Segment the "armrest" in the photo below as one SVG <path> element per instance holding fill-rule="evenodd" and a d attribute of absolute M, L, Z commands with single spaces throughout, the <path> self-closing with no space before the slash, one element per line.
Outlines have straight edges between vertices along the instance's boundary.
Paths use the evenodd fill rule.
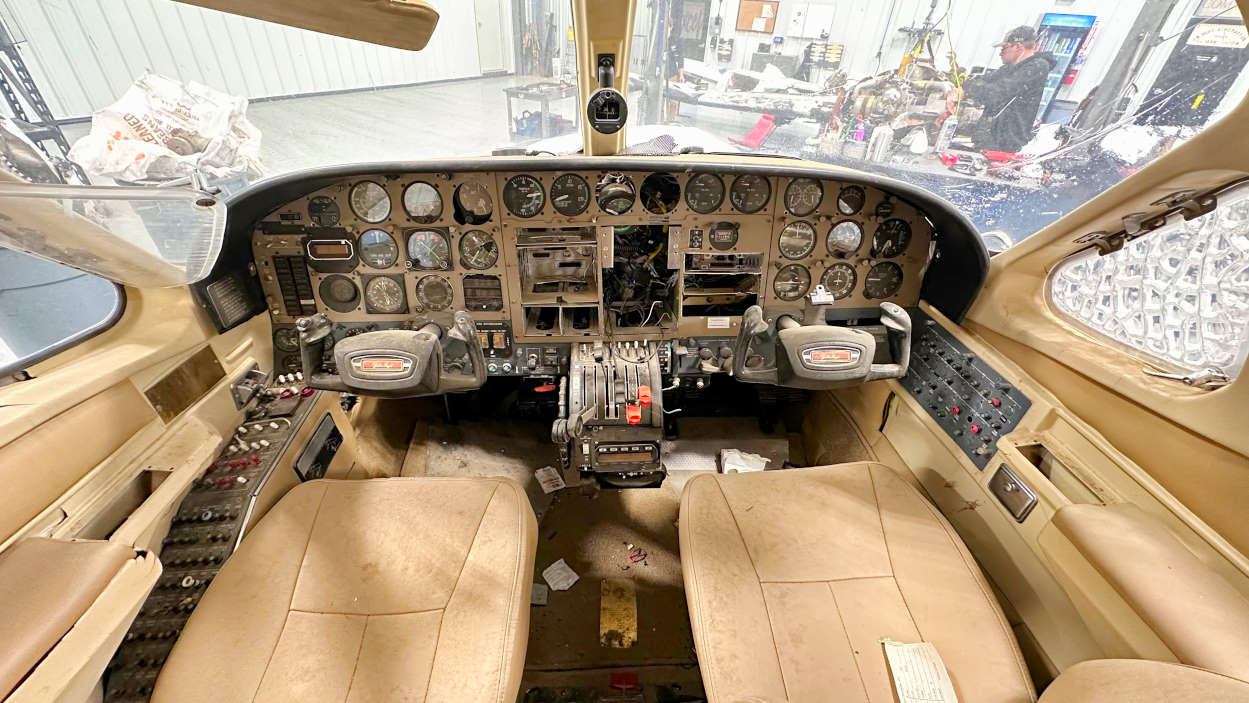
<path fill-rule="evenodd" d="M 1108 506 L 1077 504 L 1061 507 L 1045 530 L 1055 530 L 1066 538 L 1112 591 L 1103 587 L 1081 594 L 1089 598 L 1107 600 L 1120 599 L 1180 662 L 1249 681 L 1249 600 L 1199 559 L 1165 527 L 1132 504 L 1116 504 Z"/>
<path fill-rule="evenodd" d="M 133 549 L 114 542 L 56 540 L 45 538 L 29 538 L 20 541 L 0 555 L 0 640 L 5 644 L 0 650 L 0 699 L 5 698 L 69 631 L 100 595 L 126 562 L 135 556 Z"/>
<path fill-rule="evenodd" d="M 1177 664 L 1144 660 L 1114 659 L 1082 662 L 1066 670 L 1044 691 L 1038 703 L 1159 703 L 1229 703 L 1249 700 L 1249 683 L 1201 669 Z"/>

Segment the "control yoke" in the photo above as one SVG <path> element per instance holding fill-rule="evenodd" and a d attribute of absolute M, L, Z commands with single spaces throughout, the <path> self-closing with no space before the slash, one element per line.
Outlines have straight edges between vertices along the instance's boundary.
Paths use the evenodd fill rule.
<path fill-rule="evenodd" d="M 911 339 L 911 320 L 905 310 L 894 303 L 881 302 L 881 322 L 885 330 L 894 363 L 873 363 L 878 342 L 873 334 L 861 328 L 832 326 L 823 322 L 806 325 L 787 315 L 780 315 L 772 325 L 764 318 L 762 308 L 754 305 L 745 311 L 735 346 L 733 365 L 734 375 L 741 381 L 815 390 L 820 390 L 860 384 L 876 380 L 903 377 L 908 371 Z"/>
<path fill-rule="evenodd" d="M 413 397 L 435 395 L 480 388 L 486 380 L 485 358 L 478 342 L 476 326 L 468 312 L 455 312 L 452 328 L 445 331 L 436 323 L 428 323 L 418 330 L 386 330 L 367 332 L 345 338 L 333 345 L 332 352 L 337 373 L 321 372 L 326 341 L 332 329 L 332 322 L 323 313 L 298 319 L 296 325 L 299 335 L 301 361 L 306 385 L 317 389 L 385 397 Z"/>

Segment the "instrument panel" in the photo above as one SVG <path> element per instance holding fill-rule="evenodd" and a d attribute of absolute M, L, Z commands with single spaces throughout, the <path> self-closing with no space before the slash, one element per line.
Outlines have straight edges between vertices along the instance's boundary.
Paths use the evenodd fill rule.
<path fill-rule="evenodd" d="M 367 174 L 342 178 L 270 210 L 253 225 L 250 249 L 276 333 L 278 353 L 298 350 L 290 325 L 299 317 L 322 312 L 346 331 L 447 322 L 458 309 L 505 332 L 507 345 L 591 339 L 642 340 L 735 335 L 745 308 L 760 304 L 768 316 L 784 313 L 810 320 L 837 310 L 842 319 L 859 310 L 868 318 L 883 300 L 914 307 L 935 250 L 933 224 L 915 205 L 876 186 L 847 179 L 728 172 L 709 167 L 704 170 L 484 170 Z"/>

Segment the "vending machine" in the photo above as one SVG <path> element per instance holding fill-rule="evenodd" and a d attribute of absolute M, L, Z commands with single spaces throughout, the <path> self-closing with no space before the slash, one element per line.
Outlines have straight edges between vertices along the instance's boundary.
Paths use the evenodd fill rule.
<path fill-rule="evenodd" d="M 1047 13 L 1042 17 L 1037 33 L 1041 51 L 1049 51 L 1057 61 L 1048 75 L 1037 116 L 1043 122 L 1047 120 L 1051 107 L 1060 88 L 1074 79 L 1074 75 L 1069 76 L 1069 72 L 1074 71 L 1073 61 L 1084 44 L 1096 21 L 1096 16 L 1056 13 Z"/>

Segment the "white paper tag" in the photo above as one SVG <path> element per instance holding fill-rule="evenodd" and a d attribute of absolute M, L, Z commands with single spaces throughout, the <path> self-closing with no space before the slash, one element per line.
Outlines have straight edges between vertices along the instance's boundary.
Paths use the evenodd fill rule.
<path fill-rule="evenodd" d="M 559 471 L 552 467 L 547 466 L 539 469 L 535 471 L 535 477 L 538 481 L 544 493 L 548 494 L 567 487 Z"/>
<path fill-rule="evenodd" d="M 721 317 L 707 317 L 707 329 L 729 329 L 731 326 L 731 322 L 730 317 L 725 316 Z"/>
<path fill-rule="evenodd" d="M 957 698 L 943 662 L 934 645 L 928 642 L 912 643 L 901 643 L 886 639 L 881 640 L 892 676 L 899 703 L 957 703 Z"/>
<path fill-rule="evenodd" d="M 578 581 L 579 577 L 566 563 L 562 558 L 548 567 L 542 572 L 543 578 L 552 590 L 560 591 L 564 591 L 570 588 Z"/>

